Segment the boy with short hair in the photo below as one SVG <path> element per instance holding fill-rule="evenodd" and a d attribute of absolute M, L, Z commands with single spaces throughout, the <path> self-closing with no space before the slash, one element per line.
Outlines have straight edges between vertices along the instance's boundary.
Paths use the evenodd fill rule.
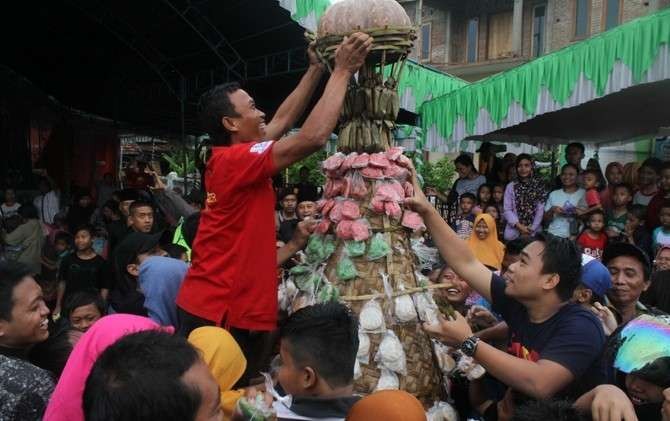
<path fill-rule="evenodd" d="M 655 229 L 652 234 L 652 246 L 653 250 L 657 250 L 661 246 L 670 246 L 670 201 L 666 201 L 660 206 L 659 218 L 661 225 Z"/>
<path fill-rule="evenodd" d="M 572 301 L 580 304 L 587 309 L 591 309 L 596 302 L 603 304 L 605 303 L 605 297 L 607 293 L 612 286 L 611 276 L 608 269 L 598 260 L 586 255 L 582 255 L 582 272 L 580 282 L 574 292 Z"/>
<path fill-rule="evenodd" d="M 278 375 L 279 383 L 286 393 L 293 396 L 290 408 L 281 402 L 274 402 L 278 420 L 289 419 L 297 419 L 308 420 L 326 418 L 333 420 L 339 419 L 344 420 L 349 410 L 361 397 L 353 396 L 353 380 L 355 363 L 359 344 L 357 319 L 347 307 L 339 303 L 331 302 L 302 308 L 291 315 L 280 329 L 280 352 L 282 363 Z"/>
<path fill-rule="evenodd" d="M 607 209 L 607 219 L 606 234 L 612 239 L 616 238 L 623 234 L 627 222 L 628 212 L 628 208 L 632 200 L 632 189 L 628 184 L 621 184 L 615 185 L 612 197 L 613 209 Z"/>
<path fill-rule="evenodd" d="M 585 198 L 586 204 L 588 208 L 588 213 L 597 209 L 602 210 L 602 207 L 598 190 L 599 185 L 600 173 L 599 171 L 591 169 L 587 169 L 582 173 L 584 189 L 586 190 L 585 194 Z"/>
<path fill-rule="evenodd" d="M 476 198 L 474 194 L 467 192 L 461 195 L 459 199 L 459 213 L 453 224 L 453 229 L 461 239 L 468 240 L 473 230 L 475 217 L 473 212 L 476 201 Z"/>
<path fill-rule="evenodd" d="M 584 253 L 596 259 L 601 260 L 603 252 L 608 242 L 608 236 L 604 233 L 605 219 L 604 211 L 597 209 L 590 212 L 587 216 L 587 228 L 577 237 L 577 244 L 582 247 Z"/>
<path fill-rule="evenodd" d="M 653 257 L 652 248 L 652 239 L 651 234 L 647 228 L 645 223 L 647 216 L 647 208 L 642 205 L 632 205 L 629 210 L 625 229 L 619 239 L 619 240 L 636 246 L 642 249 L 649 257 Z"/>
<path fill-rule="evenodd" d="M 89 225 L 83 225 L 75 230 L 74 240 L 75 246 L 75 252 L 65 257 L 60 264 L 57 302 L 54 314 L 59 315 L 66 297 L 78 291 L 91 291 L 100 294 L 102 298 L 106 299 L 112 284 L 111 270 L 106 260 L 97 254 L 93 248 L 93 242 L 94 228 Z"/>

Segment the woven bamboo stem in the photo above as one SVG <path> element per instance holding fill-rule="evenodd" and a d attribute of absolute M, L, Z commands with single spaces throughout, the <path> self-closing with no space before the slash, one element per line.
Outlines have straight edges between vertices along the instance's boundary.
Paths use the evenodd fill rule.
<path fill-rule="evenodd" d="M 396 297 L 404 295 L 408 295 L 419 292 L 424 292 L 430 290 L 446 289 L 449 285 L 438 284 L 422 287 L 407 288 L 402 291 L 397 291 L 392 294 L 392 297 Z M 368 301 L 372 299 L 385 297 L 388 295 L 384 293 L 375 293 L 377 294 L 372 294 L 356 296 L 341 296 L 340 299 L 347 301 Z"/>

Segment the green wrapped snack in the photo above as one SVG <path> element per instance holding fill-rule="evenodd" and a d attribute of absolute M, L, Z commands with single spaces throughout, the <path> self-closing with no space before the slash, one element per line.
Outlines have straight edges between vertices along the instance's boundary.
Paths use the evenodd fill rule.
<path fill-rule="evenodd" d="M 365 255 L 366 245 L 364 241 L 345 241 L 345 249 L 349 257 L 359 257 Z"/>
<path fill-rule="evenodd" d="M 312 269 L 308 266 L 303 265 L 299 265 L 290 269 L 289 273 L 293 278 L 294 284 L 302 291 L 306 291 L 311 289 L 313 284 L 312 277 Z"/>
<path fill-rule="evenodd" d="M 305 275 L 311 273 L 311 270 L 312 271 L 310 267 L 305 265 L 297 265 L 299 266 L 295 266 L 289 270 L 290 275 L 295 276 Z"/>
<path fill-rule="evenodd" d="M 335 302 L 339 300 L 339 291 L 336 287 L 329 283 L 326 283 L 319 293 L 318 298 L 319 303 L 324 303 L 328 302 L 333 301 Z"/>
<path fill-rule="evenodd" d="M 335 243 L 332 235 L 323 236 L 314 234 L 316 235 L 311 235 L 305 250 L 308 262 L 312 264 L 318 264 L 328 259 L 335 250 Z"/>
<path fill-rule="evenodd" d="M 268 407 L 262 399 L 262 394 L 258 394 L 255 400 L 250 401 L 245 397 L 240 398 L 237 403 L 237 407 L 245 420 L 264 421 L 274 419 L 276 414 L 274 410 Z"/>
<path fill-rule="evenodd" d="M 391 253 L 391 247 L 386 241 L 382 233 L 378 233 L 373 236 L 370 242 L 369 248 L 368 250 L 367 259 L 371 261 L 379 259 L 388 255 Z"/>
<path fill-rule="evenodd" d="M 347 256 L 343 256 L 339 261 L 336 268 L 336 274 L 339 280 L 344 281 L 348 281 L 356 278 L 358 275 L 356 268 L 353 261 Z"/>

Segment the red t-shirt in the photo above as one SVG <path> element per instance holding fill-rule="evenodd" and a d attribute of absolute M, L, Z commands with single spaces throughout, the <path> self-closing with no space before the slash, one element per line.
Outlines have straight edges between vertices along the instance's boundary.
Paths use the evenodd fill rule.
<path fill-rule="evenodd" d="M 176 301 L 178 306 L 189 313 L 224 326 L 252 330 L 270 331 L 276 327 L 277 309 L 277 286 L 274 205 L 276 200 L 271 180 L 276 171 L 272 156 L 273 141 L 238 144 L 227 147 L 215 147 L 207 164 L 205 179 L 207 191 L 207 204 L 201 215 L 192 255 L 192 264 L 181 287 Z"/>
<path fill-rule="evenodd" d="M 599 194 L 597 190 L 595 189 L 589 189 L 588 191 L 587 189 L 585 196 L 585 200 L 586 202 L 589 207 L 597 205 L 601 203 L 601 199 Z"/>
<path fill-rule="evenodd" d="M 584 254 L 586 254 L 596 259 L 601 260 L 604 250 L 607 245 L 608 239 L 607 235 L 605 233 L 601 232 L 598 238 L 594 239 L 586 232 L 582 232 L 577 239 L 577 244 L 581 246 L 583 249 Z"/>

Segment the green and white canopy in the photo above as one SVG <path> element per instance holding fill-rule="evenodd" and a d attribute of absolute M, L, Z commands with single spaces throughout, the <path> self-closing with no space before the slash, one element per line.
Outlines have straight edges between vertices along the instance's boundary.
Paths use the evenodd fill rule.
<path fill-rule="evenodd" d="M 422 104 L 426 101 L 439 96 L 447 94 L 468 84 L 467 82 L 427 66 L 421 65 L 408 59 L 403 70 L 398 88 L 401 102 L 401 107 L 407 111 L 417 113 Z M 324 13 L 329 5 L 341 0 L 277 0 L 280 6 L 289 11 L 292 19 L 306 29 L 315 32 L 320 18 Z"/>
<path fill-rule="evenodd" d="M 568 139 L 596 143 L 630 139 L 637 136 L 657 133 L 659 127 L 670 124 L 670 114 L 667 110 L 670 102 L 670 9 L 638 19 L 520 66 L 482 80 L 425 103 L 420 110 L 428 150 L 454 151 L 459 149 L 461 139 L 512 141 L 532 143 L 565 143 Z"/>

